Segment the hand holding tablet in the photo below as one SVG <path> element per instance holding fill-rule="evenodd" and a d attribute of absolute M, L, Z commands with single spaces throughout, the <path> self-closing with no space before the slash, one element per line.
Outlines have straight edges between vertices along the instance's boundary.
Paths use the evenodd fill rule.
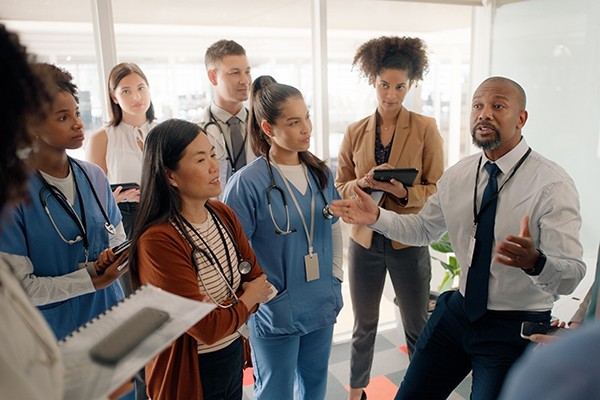
<path fill-rule="evenodd" d="M 405 186 L 413 186 L 415 180 L 418 173 L 418 170 L 414 168 L 400 168 L 396 169 L 378 169 L 374 170 L 373 175 L 373 179 L 379 181 L 384 181 L 389 182 L 392 178 L 401 183 Z"/>

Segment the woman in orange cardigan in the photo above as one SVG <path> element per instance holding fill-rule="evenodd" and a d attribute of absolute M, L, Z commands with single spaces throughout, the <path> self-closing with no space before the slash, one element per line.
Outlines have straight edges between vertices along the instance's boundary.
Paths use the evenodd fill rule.
<path fill-rule="evenodd" d="M 214 150 L 205 133 L 195 124 L 180 120 L 169 120 L 157 126 L 148 134 L 142 172 L 141 198 L 131 251 L 131 278 L 134 289 L 147 282 L 168 291 L 194 300 L 214 302 L 217 307 L 158 356 L 146 367 L 147 392 L 153 400 L 168 399 L 217 399 L 240 400 L 242 396 L 242 372 L 244 361 L 245 322 L 260 302 L 267 302 L 271 290 L 239 223 L 232 210 L 221 202 L 208 199 L 217 197 L 221 191 L 218 162 Z"/>
<path fill-rule="evenodd" d="M 425 43 L 419 38 L 380 37 L 363 44 L 356 53 L 354 63 L 376 90 L 378 105 L 374 114 L 352 124 L 347 128 L 339 153 L 336 186 L 342 198 L 350 198 L 355 184 L 370 193 L 381 207 L 399 213 L 418 213 L 430 195 L 436 192 L 436 183 L 444 171 L 442 140 L 434 119 L 407 110 L 402 104 L 410 88 L 422 79 L 428 65 Z M 411 247 L 387 239 L 365 226 L 352 225 L 348 253 L 349 281 L 355 321 L 351 349 L 350 400 L 367 399 L 363 389 L 368 385 L 379 314 L 379 308 L 387 270 L 390 275 L 402 319 L 409 355 L 414 351 L 414 345 L 427 320 L 427 310 L 431 275 L 430 258 L 427 247 Z M 398 181 L 382 182 L 373 179 L 374 169 L 415 168 L 419 171 L 413 186 L 405 186 Z"/>

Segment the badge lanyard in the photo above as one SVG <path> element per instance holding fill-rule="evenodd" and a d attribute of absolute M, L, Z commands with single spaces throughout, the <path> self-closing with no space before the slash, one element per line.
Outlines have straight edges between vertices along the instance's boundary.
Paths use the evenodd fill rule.
<path fill-rule="evenodd" d="M 318 254 L 313 252 L 314 225 L 315 213 L 315 198 L 311 183 L 308 176 L 306 166 L 302 164 L 304 174 L 308 184 L 309 189 L 311 193 L 311 220 L 310 233 L 309 231 L 304 216 L 297 200 L 289 184 L 287 179 L 282 172 L 277 163 L 273 160 L 270 160 L 279 173 L 289 193 L 300 216 L 307 239 L 308 243 L 308 253 L 305 257 L 306 278 L 308 282 L 319 278 L 319 273 Z"/>
<path fill-rule="evenodd" d="M 483 155 L 480 157 L 477 168 L 475 184 L 474 190 L 473 205 L 474 225 L 467 256 L 470 264 L 472 259 L 476 240 L 475 237 L 479 221 L 483 213 L 499 195 L 501 191 L 511 179 L 532 151 L 532 150 L 529 146 L 528 150 L 521 158 L 514 167 L 513 171 L 503 183 L 496 193 L 484 204 L 481 207 L 478 213 L 476 209 L 477 201 L 477 187 Z"/>

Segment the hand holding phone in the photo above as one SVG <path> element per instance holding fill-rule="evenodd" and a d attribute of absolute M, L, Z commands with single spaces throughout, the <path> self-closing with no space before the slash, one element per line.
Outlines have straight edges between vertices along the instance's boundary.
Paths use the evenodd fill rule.
<path fill-rule="evenodd" d="M 530 339 L 532 335 L 544 335 L 559 336 L 563 336 L 568 333 L 568 329 L 557 326 L 550 326 L 549 324 L 539 323 L 541 322 L 524 321 L 521 326 L 521 337 L 525 339 Z"/>
<path fill-rule="evenodd" d="M 129 240 L 127 240 L 122 243 L 112 248 L 112 250 L 116 258 L 120 257 L 120 255 L 130 247 L 131 243 L 131 241 Z"/>

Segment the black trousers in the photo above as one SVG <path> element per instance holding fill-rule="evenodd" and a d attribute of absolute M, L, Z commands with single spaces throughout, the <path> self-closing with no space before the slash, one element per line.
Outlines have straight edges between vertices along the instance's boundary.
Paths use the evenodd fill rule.
<path fill-rule="evenodd" d="M 243 396 L 243 362 L 244 358 L 243 343 L 241 337 L 225 348 L 211 353 L 202 354 L 198 354 L 200 376 L 202 387 L 204 400 L 241 400 Z"/>
<path fill-rule="evenodd" d="M 438 299 L 434 312 L 425 327 L 416 344 L 416 350 L 402 383 L 394 400 L 445 400 L 470 371 L 473 371 L 471 400 L 496 400 L 507 373 L 512 365 L 531 342 L 520 337 L 520 328 L 523 321 L 550 322 L 550 312 L 502 311 L 489 311 L 478 320 L 472 323 L 468 319 L 463 307 L 464 298 L 459 291 L 443 293 Z"/>

